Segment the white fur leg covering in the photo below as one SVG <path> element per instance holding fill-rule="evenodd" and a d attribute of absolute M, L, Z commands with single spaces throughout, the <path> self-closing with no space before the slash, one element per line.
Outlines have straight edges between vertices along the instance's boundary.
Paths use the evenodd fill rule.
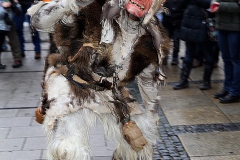
<path fill-rule="evenodd" d="M 120 130 L 121 124 L 117 124 L 116 119 L 115 117 L 110 114 L 103 114 L 99 115 L 104 127 L 105 133 L 105 135 L 111 140 L 115 140 L 118 144 L 118 146 L 114 154 L 114 158 L 117 160 L 119 159 L 124 160 L 152 160 L 153 150 L 152 145 L 156 144 L 156 141 L 158 137 L 158 133 L 157 128 L 155 121 L 156 120 L 151 117 L 150 113 L 143 113 L 145 114 L 135 115 L 130 118 L 135 121 L 138 126 L 141 130 L 148 143 L 142 150 L 138 152 L 134 151 L 131 147 L 123 137 Z"/>
<path fill-rule="evenodd" d="M 88 109 L 82 109 L 78 111 L 70 114 L 69 114 L 57 119 L 51 119 L 55 116 L 52 117 L 46 114 L 43 126 L 47 135 L 48 141 L 47 156 L 48 160 L 90 160 L 89 136 L 89 132 L 91 127 L 95 126 L 96 122 L 96 114 Z M 55 123 L 53 128 L 51 122 L 55 122 Z"/>

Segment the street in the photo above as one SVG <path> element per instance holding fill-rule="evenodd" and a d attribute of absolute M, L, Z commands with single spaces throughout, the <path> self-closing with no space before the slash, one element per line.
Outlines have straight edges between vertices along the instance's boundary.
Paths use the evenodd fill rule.
<path fill-rule="evenodd" d="M 223 69 L 223 64 L 221 58 L 217 68 L 215 68 L 212 77 L 212 89 L 202 91 L 198 89 L 203 76 L 203 67 L 193 68 L 190 77 L 190 88 L 179 90 L 173 90 L 171 87 L 179 81 L 182 59 L 177 67 L 170 64 L 171 56 L 170 54 L 168 65 L 164 66 L 164 70 L 167 76 L 167 86 L 161 86 L 161 99 L 159 103 L 159 111 L 160 119 L 159 132 L 160 136 L 156 146 L 154 146 L 154 160 L 240 160 L 240 103 L 222 104 L 211 96 L 222 89 L 224 76 Z M 43 72 L 44 58 L 48 53 L 49 45 L 47 33 L 41 33 L 42 45 L 42 57 L 39 61 L 34 59 L 34 51 L 29 30 L 26 26 L 25 30 L 26 44 L 26 56 L 23 60 L 23 66 L 16 69 L 12 68 L 13 58 L 8 45 L 8 51 L 2 53 L 2 62 L 8 66 L 5 70 L 0 70 L 0 160 L 46 160 L 46 146 L 47 148 L 46 138 L 40 125 L 35 120 L 35 109 L 40 103 L 42 71 Z M 96 127 L 91 131 L 90 144 L 92 151 L 92 160 L 110 160 L 116 144 L 107 138 L 99 121 Z M 141 101 L 136 86 L 131 84 L 129 88 L 136 98 Z M 180 55 L 184 55 L 184 44 L 182 41 Z"/>

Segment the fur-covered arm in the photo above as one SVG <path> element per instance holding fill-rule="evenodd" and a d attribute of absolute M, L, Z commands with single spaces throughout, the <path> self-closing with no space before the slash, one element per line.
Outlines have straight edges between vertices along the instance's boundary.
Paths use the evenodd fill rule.
<path fill-rule="evenodd" d="M 100 43 L 104 42 L 105 43 L 112 43 L 114 39 L 115 33 L 113 27 L 113 18 L 119 15 L 120 13 L 121 8 L 119 6 L 119 0 L 110 0 L 104 4 L 102 8 L 101 24 L 102 24 L 101 41 Z"/>
<path fill-rule="evenodd" d="M 163 72 L 162 65 L 164 59 L 169 53 L 169 51 L 171 47 L 171 42 L 167 34 L 165 29 L 159 21 L 157 21 L 156 17 L 152 17 L 152 18 L 148 24 L 142 24 L 143 28 L 145 29 L 151 34 L 153 41 L 154 46 L 157 52 L 157 57 L 158 65 L 155 72 L 157 77 L 155 77 L 161 81 L 165 81 L 166 77 L 165 73 Z"/>
<path fill-rule="evenodd" d="M 161 46 L 161 42 L 164 40 L 162 40 L 161 31 L 159 29 L 157 21 L 155 18 L 152 18 L 150 22 L 146 25 L 143 24 L 143 28 L 145 28 L 152 36 L 154 45 L 157 51 L 158 52 L 160 53 Z"/>
<path fill-rule="evenodd" d="M 61 20 L 66 24 L 71 24 L 73 21 L 72 14 L 77 14 L 81 8 L 82 8 L 89 4 L 93 2 L 93 0 L 55 0 L 48 3 L 43 3 L 45 2 L 39 1 L 39 2 L 28 9 L 28 13 L 31 17 L 31 25 L 36 29 L 43 32 L 54 32 L 54 27 L 56 23 L 60 20 Z"/>

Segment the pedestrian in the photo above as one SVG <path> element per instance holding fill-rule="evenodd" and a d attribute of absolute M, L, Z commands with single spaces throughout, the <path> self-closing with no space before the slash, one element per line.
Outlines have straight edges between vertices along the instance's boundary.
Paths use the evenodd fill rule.
<path fill-rule="evenodd" d="M 209 13 L 205 10 L 208 9 L 210 5 L 211 0 L 190 0 L 188 1 L 188 5 L 184 13 L 183 18 L 181 23 L 180 36 L 180 40 L 181 38 L 184 42 L 185 40 L 186 50 L 181 73 L 180 78 L 180 82 L 176 84 L 176 85 L 172 88 L 176 90 L 186 88 L 190 85 L 188 85 L 188 80 L 192 67 L 193 62 L 195 55 L 196 52 L 200 50 L 204 55 L 204 66 L 203 83 L 198 87 L 202 90 L 205 90 L 211 88 L 211 77 L 214 66 L 214 54 L 212 54 L 213 46 L 212 42 L 209 39 L 207 31 L 206 16 L 206 12 L 207 14 Z"/>
<path fill-rule="evenodd" d="M 218 29 L 218 43 L 220 50 L 222 54 L 222 58 L 224 63 L 224 72 L 225 76 L 223 88 L 219 93 L 214 94 L 214 98 L 220 99 L 220 103 L 227 103 L 236 102 L 240 100 L 240 1 L 230 0 L 218 0 L 216 1 L 212 1 L 211 10 L 213 12 L 216 14 L 216 26 Z"/>
<path fill-rule="evenodd" d="M 21 53 L 22 57 L 25 57 L 25 47 L 24 45 L 25 41 L 24 34 L 23 29 L 24 31 L 24 27 L 23 25 L 25 21 L 25 17 L 27 17 L 27 22 L 30 22 L 30 16 L 25 14 L 27 13 L 27 9 L 31 7 L 31 6 L 34 1 L 35 0 L 16 0 L 21 6 L 22 10 L 20 14 L 16 15 L 15 15 L 14 19 L 19 40 L 21 49 Z M 41 41 L 40 36 L 38 31 L 34 30 L 31 37 L 34 45 L 35 55 L 35 59 L 40 59 L 41 57 Z"/>
<path fill-rule="evenodd" d="M 178 57 L 180 46 L 180 42 L 179 35 L 182 17 L 183 15 L 183 13 L 187 5 L 186 0 L 167 0 L 164 4 L 164 8 L 165 6 L 168 10 L 168 12 L 163 12 L 162 15 L 163 15 L 162 22 L 163 25 L 166 29 L 170 38 L 171 38 L 173 42 L 173 46 L 172 57 L 171 65 L 177 65 L 178 63 Z M 166 58 L 165 62 L 167 60 Z"/>
<path fill-rule="evenodd" d="M 201 67 L 204 63 L 205 59 L 204 61 L 204 55 L 201 51 L 201 48 L 196 50 L 198 51 L 196 52 L 192 67 L 194 68 Z M 214 59 L 215 63 L 214 64 L 214 68 L 216 68 L 218 64 L 219 58 L 219 48 L 217 42 L 213 42 L 212 45 L 213 45 L 212 48 L 213 46 L 212 51 L 213 56 L 214 54 Z"/>
<path fill-rule="evenodd" d="M 0 46 L 3 46 L 3 45 L 5 41 L 5 37 L 7 36 L 9 37 L 10 45 L 13 51 L 14 63 L 12 66 L 13 68 L 17 68 L 22 66 L 22 64 L 21 60 L 19 43 L 17 38 L 14 26 L 13 17 L 13 15 L 17 8 L 14 8 L 17 6 L 14 6 L 14 1 L 10 1 L 4 0 L 5 1 L 0 0 L 1 5 L 0 6 Z M 5 69 L 6 67 L 6 65 L 2 64 L 0 58 L 0 69 Z M 2 47 L 0 49 L 2 52 Z"/>
<path fill-rule="evenodd" d="M 14 68 L 18 68 L 22 66 L 22 60 L 20 46 L 19 40 L 16 32 L 14 22 L 11 27 L 9 32 L 8 32 L 6 36 L 7 36 L 9 40 L 9 44 L 11 49 L 14 60 L 14 64 L 11 66 Z"/>

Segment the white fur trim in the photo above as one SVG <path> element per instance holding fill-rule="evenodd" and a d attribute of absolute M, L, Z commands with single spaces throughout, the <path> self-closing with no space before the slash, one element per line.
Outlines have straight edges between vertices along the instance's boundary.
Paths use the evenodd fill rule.
<path fill-rule="evenodd" d="M 117 123 L 117 119 L 111 112 L 114 106 L 108 101 L 112 100 L 112 92 L 110 91 L 97 92 L 93 91 L 95 95 L 95 99 L 89 99 L 80 106 L 76 98 L 72 93 L 69 86 L 69 82 L 61 75 L 57 71 L 54 67 L 51 67 L 47 70 L 45 78 L 46 88 L 49 100 L 54 99 L 54 101 L 50 103 L 50 107 L 46 112 L 44 120 L 43 127 L 47 135 L 48 141 L 47 155 L 48 159 L 53 160 L 55 159 L 62 160 L 70 159 L 68 160 L 90 160 L 89 131 L 96 123 L 96 118 L 99 117 L 103 124 L 106 137 L 116 142 L 118 147 L 116 149 L 115 156 L 128 160 L 133 160 L 137 159 L 142 160 L 146 159 L 151 160 L 152 154 L 153 152 L 152 145 L 155 144 L 158 137 L 156 124 L 156 120 L 150 111 L 141 109 L 141 106 L 137 103 L 131 103 L 130 106 L 132 107 L 133 111 L 131 115 L 132 120 L 134 120 L 141 130 L 148 143 L 140 152 L 135 152 L 122 136 L 120 128 L 122 123 Z"/>
<path fill-rule="evenodd" d="M 112 43 L 114 38 L 115 33 L 113 28 L 112 23 L 110 20 L 106 19 L 101 22 L 102 24 L 101 39 L 100 44 L 104 42 L 105 43 Z"/>

